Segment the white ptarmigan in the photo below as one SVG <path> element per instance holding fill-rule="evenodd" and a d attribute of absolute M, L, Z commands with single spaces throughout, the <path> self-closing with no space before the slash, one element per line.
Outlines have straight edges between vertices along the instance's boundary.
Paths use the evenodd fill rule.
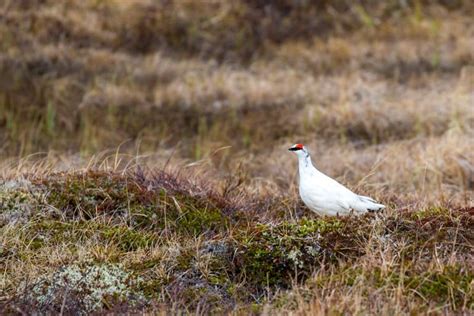
<path fill-rule="evenodd" d="M 370 197 L 358 195 L 353 192 L 338 182 L 319 171 L 313 166 L 309 152 L 306 149 L 302 144 L 295 144 L 288 150 L 293 152 L 297 155 L 299 164 L 299 190 L 301 198 L 308 208 L 320 215 L 337 216 L 341 216 L 353 214 L 357 215 L 369 212 L 373 212 L 383 210 L 385 206 L 378 203 Z"/>

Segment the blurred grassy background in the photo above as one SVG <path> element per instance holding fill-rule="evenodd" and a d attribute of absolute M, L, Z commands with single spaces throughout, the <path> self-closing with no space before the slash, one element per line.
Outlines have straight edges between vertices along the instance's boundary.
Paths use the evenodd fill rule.
<path fill-rule="evenodd" d="M 275 168 L 290 166 L 279 159 L 281 150 L 295 141 L 308 143 L 321 166 L 332 175 L 356 184 L 378 163 L 381 187 L 390 182 L 396 189 L 410 192 L 406 185 L 425 183 L 426 173 L 432 171 L 436 183 L 462 192 L 473 187 L 473 115 L 474 7 L 472 1 L 287 1 L 143 1 L 69 1 L 3 1 L 0 10 L 0 147 L 2 157 L 22 157 L 39 152 L 89 155 L 121 145 L 122 151 L 152 153 L 175 149 L 174 157 L 194 160 L 209 156 L 218 148 L 233 146 L 214 157 L 213 163 L 220 168 L 232 168 L 245 157 L 253 159 L 245 168 L 254 177 L 273 177 L 279 186 L 288 187 L 288 173 L 275 173 Z M 398 171 L 398 178 L 392 178 L 393 171 Z"/>

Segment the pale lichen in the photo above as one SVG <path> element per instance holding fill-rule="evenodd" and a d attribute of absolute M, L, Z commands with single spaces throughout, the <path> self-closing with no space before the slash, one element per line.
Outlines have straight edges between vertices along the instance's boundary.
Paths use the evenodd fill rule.
<path fill-rule="evenodd" d="M 25 223 L 30 218 L 35 208 L 44 201 L 44 193 L 42 188 L 34 185 L 29 181 L 22 179 L 17 180 L 12 180 L 0 182 L 0 227 L 7 224 Z"/>
<path fill-rule="evenodd" d="M 296 249 L 292 249 L 288 254 L 287 256 L 295 265 L 296 266 L 300 268 L 303 268 L 304 262 L 299 258 L 302 256 L 302 252 L 300 250 Z"/>
<path fill-rule="evenodd" d="M 144 300 L 143 295 L 135 290 L 136 285 L 140 283 L 141 279 L 124 270 L 122 266 L 109 264 L 97 265 L 81 265 L 76 264 L 64 267 L 54 273 L 39 278 L 31 288 L 28 299 L 41 309 L 48 310 L 65 310 L 80 314 L 86 314 L 91 312 L 98 311 L 116 302 L 127 301 L 129 304 L 134 302 L 138 303 Z"/>

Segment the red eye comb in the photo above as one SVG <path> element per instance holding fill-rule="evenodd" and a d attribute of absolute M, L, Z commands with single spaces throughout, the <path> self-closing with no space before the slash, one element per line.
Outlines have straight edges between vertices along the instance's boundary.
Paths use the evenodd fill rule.
<path fill-rule="evenodd" d="M 296 151 L 301 150 L 303 149 L 303 145 L 301 144 L 296 144 L 294 145 L 290 148 L 287 150 L 292 151 Z"/>

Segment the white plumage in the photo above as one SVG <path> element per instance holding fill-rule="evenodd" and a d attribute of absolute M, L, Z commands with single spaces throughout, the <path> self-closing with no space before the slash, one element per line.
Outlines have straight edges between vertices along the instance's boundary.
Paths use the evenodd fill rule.
<path fill-rule="evenodd" d="M 288 150 L 292 151 L 297 155 L 299 164 L 299 190 L 301 198 L 308 208 L 320 215 L 341 216 L 352 214 L 362 214 L 368 212 L 373 212 L 383 210 L 385 206 L 378 203 L 370 197 L 358 195 L 353 192 L 341 184 L 316 169 L 313 165 L 309 154 L 305 147 L 301 144 L 295 144 Z"/>

